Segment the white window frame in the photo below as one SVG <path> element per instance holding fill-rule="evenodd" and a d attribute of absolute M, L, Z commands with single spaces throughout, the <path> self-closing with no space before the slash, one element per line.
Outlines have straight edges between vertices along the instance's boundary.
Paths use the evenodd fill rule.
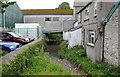
<path fill-rule="evenodd" d="M 89 19 L 89 8 L 88 6 L 85 10 L 85 14 L 84 19 L 85 20 Z"/>
<path fill-rule="evenodd" d="M 96 1 L 94 4 L 94 17 L 97 16 L 97 7 L 98 3 Z"/>
<path fill-rule="evenodd" d="M 91 30 L 89 31 L 88 32 L 88 43 L 87 44 L 89 45 L 94 46 L 95 38 L 95 32 Z"/>

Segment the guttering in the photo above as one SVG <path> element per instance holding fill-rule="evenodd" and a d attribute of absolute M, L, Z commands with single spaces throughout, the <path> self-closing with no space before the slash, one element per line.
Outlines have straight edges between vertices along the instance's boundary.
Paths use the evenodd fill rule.
<path fill-rule="evenodd" d="M 120 1 L 118 1 L 112 8 L 112 9 L 107 16 L 102 22 L 102 23 L 104 26 L 108 23 L 106 22 L 109 22 L 110 19 L 116 10 L 119 6 L 120 5 Z"/>
<path fill-rule="evenodd" d="M 93 0 L 87 4 L 78 12 L 75 14 L 79 14 L 80 13 L 90 5 L 93 3 Z"/>

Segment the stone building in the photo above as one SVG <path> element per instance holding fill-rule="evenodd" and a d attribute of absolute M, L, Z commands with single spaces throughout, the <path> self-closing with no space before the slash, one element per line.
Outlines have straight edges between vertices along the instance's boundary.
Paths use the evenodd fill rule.
<path fill-rule="evenodd" d="M 54 32 L 62 32 L 63 30 L 64 28 L 65 30 L 68 29 L 72 27 L 71 24 L 73 23 L 70 22 L 66 24 L 64 24 L 65 20 L 69 19 L 73 17 L 73 9 L 34 9 L 30 10 L 32 9 L 28 9 L 26 10 L 22 10 L 22 11 L 24 15 L 24 22 L 27 23 L 39 23 L 40 26 L 42 26 L 43 33 L 47 33 L 51 32 L 49 33 Z"/>
<path fill-rule="evenodd" d="M 83 7 L 84 5 L 84 7 L 80 9 L 77 13 L 79 17 L 77 18 L 81 19 L 80 22 L 80 23 L 82 26 L 82 31 L 83 35 L 82 33 L 83 39 L 83 45 L 86 50 L 87 54 L 88 57 L 91 58 L 92 61 L 95 61 L 100 60 L 105 61 L 111 64 L 118 65 L 120 65 L 120 59 L 119 56 L 120 58 L 119 50 L 120 52 L 119 45 L 120 47 L 119 43 L 120 45 L 119 38 L 120 38 L 119 35 L 120 35 L 119 30 L 119 23 L 120 21 L 119 16 L 120 18 L 119 14 L 120 10 L 119 12 L 120 7 L 118 7 L 118 8 L 112 16 L 109 21 L 106 25 L 107 26 L 104 26 L 102 25 L 104 20 L 105 20 L 106 17 L 110 15 L 111 10 L 113 10 L 114 6 L 117 2 L 101 2 L 97 0 L 91 1 L 91 2 L 88 0 L 87 2 L 86 0 L 86 4 L 85 1 L 79 1 L 79 2 L 84 4 Z"/>
<path fill-rule="evenodd" d="M 120 40 L 119 42 L 120 38 L 120 30 L 119 32 L 120 28 L 120 5 L 119 7 L 113 15 L 110 20 L 107 24 L 105 28 L 105 36 L 104 41 L 105 39 L 104 44 L 104 55 L 105 61 L 116 65 L 120 65 Z"/>

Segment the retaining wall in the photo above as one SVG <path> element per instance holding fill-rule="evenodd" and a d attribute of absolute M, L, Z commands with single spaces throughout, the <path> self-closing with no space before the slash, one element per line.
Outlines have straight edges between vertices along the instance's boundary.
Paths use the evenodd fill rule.
<path fill-rule="evenodd" d="M 24 49 L 25 49 L 30 45 L 34 44 L 40 41 L 43 41 L 44 40 L 44 36 L 43 34 L 40 38 L 34 41 L 23 46 L 19 48 L 14 51 L 11 52 L 0 58 L 0 64 L 5 63 L 9 63 L 10 60 L 14 59 L 17 54 L 19 54 L 23 53 Z"/>

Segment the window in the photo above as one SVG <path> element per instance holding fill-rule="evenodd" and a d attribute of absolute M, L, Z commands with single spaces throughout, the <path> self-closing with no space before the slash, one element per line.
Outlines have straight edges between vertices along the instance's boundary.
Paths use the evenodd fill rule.
<path fill-rule="evenodd" d="M 46 17 L 45 20 L 46 21 L 51 21 L 51 18 L 50 17 Z"/>
<path fill-rule="evenodd" d="M 45 21 L 59 21 L 59 17 L 47 17 L 46 16 Z"/>
<path fill-rule="evenodd" d="M 94 5 L 94 16 L 97 16 L 97 2 L 95 2 Z"/>
<path fill-rule="evenodd" d="M 93 31 L 89 31 L 88 34 L 88 44 L 93 45 L 94 45 L 95 39 L 95 32 Z"/>
<path fill-rule="evenodd" d="M 2 33 L 2 38 L 10 38 L 10 35 L 6 33 Z"/>
<path fill-rule="evenodd" d="M 10 34 L 15 37 L 19 37 L 16 33 L 10 32 L 9 31 L 9 36 Z"/>
<path fill-rule="evenodd" d="M 85 9 L 85 19 L 84 20 L 90 19 L 89 18 L 89 7 Z"/>
<path fill-rule="evenodd" d="M 53 21 L 59 21 L 59 17 L 53 17 Z"/>

